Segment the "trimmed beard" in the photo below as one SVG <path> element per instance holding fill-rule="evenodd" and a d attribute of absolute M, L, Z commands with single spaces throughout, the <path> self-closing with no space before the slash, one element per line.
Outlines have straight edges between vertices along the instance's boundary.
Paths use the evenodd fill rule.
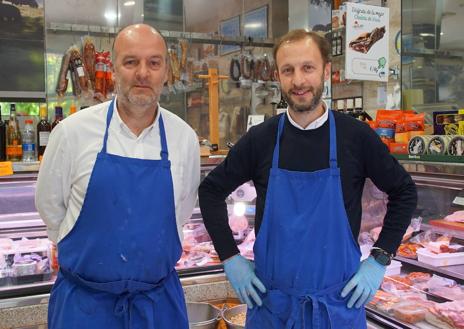
<path fill-rule="evenodd" d="M 130 88 L 125 94 L 123 91 L 122 87 L 118 82 L 116 85 L 116 91 L 118 95 L 123 95 L 124 99 L 131 104 L 141 108 L 146 108 L 157 104 L 158 100 L 156 95 L 134 95 L 132 94 Z"/>
<path fill-rule="evenodd" d="M 313 94 L 313 98 L 309 104 L 302 104 L 300 105 L 295 103 L 291 98 L 289 93 L 282 91 L 282 95 L 285 100 L 290 108 L 297 112 L 310 112 L 316 110 L 319 105 L 321 101 L 324 87 L 324 75 L 322 75 L 321 79 L 321 83 L 318 88 L 310 87 L 309 90 Z"/>

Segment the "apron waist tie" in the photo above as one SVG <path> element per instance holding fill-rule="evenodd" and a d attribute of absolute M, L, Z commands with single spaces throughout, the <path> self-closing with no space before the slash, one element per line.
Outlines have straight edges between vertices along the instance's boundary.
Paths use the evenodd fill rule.
<path fill-rule="evenodd" d="M 292 316 L 296 322 L 298 318 L 302 318 L 302 328 L 305 329 L 306 323 L 306 311 L 305 313 L 307 303 L 311 302 L 312 306 L 312 327 L 315 329 L 319 329 L 321 325 L 320 316 L 321 309 L 319 305 L 323 305 L 327 313 L 329 320 L 330 329 L 332 329 L 332 323 L 329 312 L 327 303 L 322 299 L 314 295 L 306 295 L 299 298 L 299 300 L 301 307 L 294 310 L 294 314 Z"/>
<path fill-rule="evenodd" d="M 118 317 L 124 317 L 125 327 L 127 329 L 131 329 L 132 309 L 137 306 L 137 302 L 140 298 L 149 299 L 153 303 L 157 302 L 158 297 L 164 288 L 165 283 L 175 270 L 174 269 L 165 277 L 157 283 L 150 283 L 139 281 L 129 280 L 125 280 L 105 282 L 100 282 L 90 281 L 83 278 L 78 274 L 61 267 L 60 272 L 63 276 L 65 278 L 79 286 L 95 292 L 105 292 L 116 296 L 117 298 L 113 311 L 114 315 Z"/>
<path fill-rule="evenodd" d="M 299 304 L 299 307 L 295 307 L 292 311 L 290 318 L 290 321 L 288 321 L 285 329 L 291 329 L 295 323 L 302 322 L 300 328 L 305 329 L 306 321 L 306 307 L 308 303 L 311 303 L 312 309 L 312 325 L 314 329 L 319 329 L 321 326 L 320 312 L 322 311 L 321 306 L 325 307 L 329 321 L 329 328 L 334 329 L 328 306 L 326 301 L 325 296 L 336 291 L 340 291 L 346 284 L 348 280 L 320 290 L 312 292 L 305 291 L 305 289 L 302 289 L 290 287 L 285 287 L 284 285 L 277 283 L 273 280 L 268 279 L 261 275 L 257 274 L 268 290 L 278 290 L 288 295 L 296 298 Z"/>

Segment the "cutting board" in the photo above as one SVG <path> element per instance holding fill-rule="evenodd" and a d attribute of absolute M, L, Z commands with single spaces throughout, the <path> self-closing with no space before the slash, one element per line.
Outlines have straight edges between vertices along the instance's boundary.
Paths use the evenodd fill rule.
<path fill-rule="evenodd" d="M 446 221 L 442 219 L 437 219 L 439 220 L 430 220 L 429 223 L 431 225 L 439 227 L 442 227 L 455 230 L 464 231 L 464 223 L 458 222 L 452 222 Z"/>

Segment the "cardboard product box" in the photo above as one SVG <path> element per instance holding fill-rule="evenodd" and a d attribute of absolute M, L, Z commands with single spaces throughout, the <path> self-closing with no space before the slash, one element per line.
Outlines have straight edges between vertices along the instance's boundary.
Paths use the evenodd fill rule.
<path fill-rule="evenodd" d="M 451 111 L 441 111 L 433 112 L 433 119 L 434 135 L 458 135 L 458 130 L 459 125 L 458 118 L 460 117 L 457 110 L 453 110 Z"/>

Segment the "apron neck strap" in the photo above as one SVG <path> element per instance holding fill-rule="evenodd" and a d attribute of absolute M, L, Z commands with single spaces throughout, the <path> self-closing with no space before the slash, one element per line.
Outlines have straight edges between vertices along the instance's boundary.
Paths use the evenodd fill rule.
<path fill-rule="evenodd" d="M 330 149 L 329 154 L 329 158 L 330 168 L 336 168 L 338 167 L 337 160 L 337 147 L 336 132 L 336 128 L 334 116 L 332 110 L 328 109 L 327 109 L 329 116 L 328 114 L 329 119 L 330 143 L 329 145 Z"/>
<path fill-rule="evenodd" d="M 274 168 L 278 168 L 279 155 L 280 151 L 280 140 L 283 129 L 286 114 L 285 113 L 281 115 L 280 120 L 279 118 L 278 129 L 276 139 L 276 144 L 273 152 L 273 156 L 272 167 Z"/>
<path fill-rule="evenodd" d="M 114 107 L 115 99 L 113 98 L 111 102 L 107 113 L 106 122 L 105 133 L 103 142 L 102 153 L 107 153 L 107 143 L 109 126 L 112 118 Z"/>
<path fill-rule="evenodd" d="M 162 160 L 168 160 L 168 150 L 165 131 L 164 124 L 162 117 L 161 112 L 160 112 L 159 119 L 159 125 L 161 144 L 161 150 L 160 155 Z M 113 115 L 115 99 L 113 99 L 110 104 L 107 115 L 106 120 L 106 125 L 104 138 L 103 142 L 102 153 L 107 153 L 107 148 L 108 132 L 110 123 Z M 158 110 L 161 111 L 160 110 L 158 106 Z"/>
<path fill-rule="evenodd" d="M 168 150 L 166 138 L 165 129 L 163 119 L 161 113 L 161 111 L 159 114 L 159 125 L 161 144 L 161 150 L 160 155 L 163 160 L 168 160 Z M 158 109 L 159 112 L 160 110 L 159 106 Z"/>

